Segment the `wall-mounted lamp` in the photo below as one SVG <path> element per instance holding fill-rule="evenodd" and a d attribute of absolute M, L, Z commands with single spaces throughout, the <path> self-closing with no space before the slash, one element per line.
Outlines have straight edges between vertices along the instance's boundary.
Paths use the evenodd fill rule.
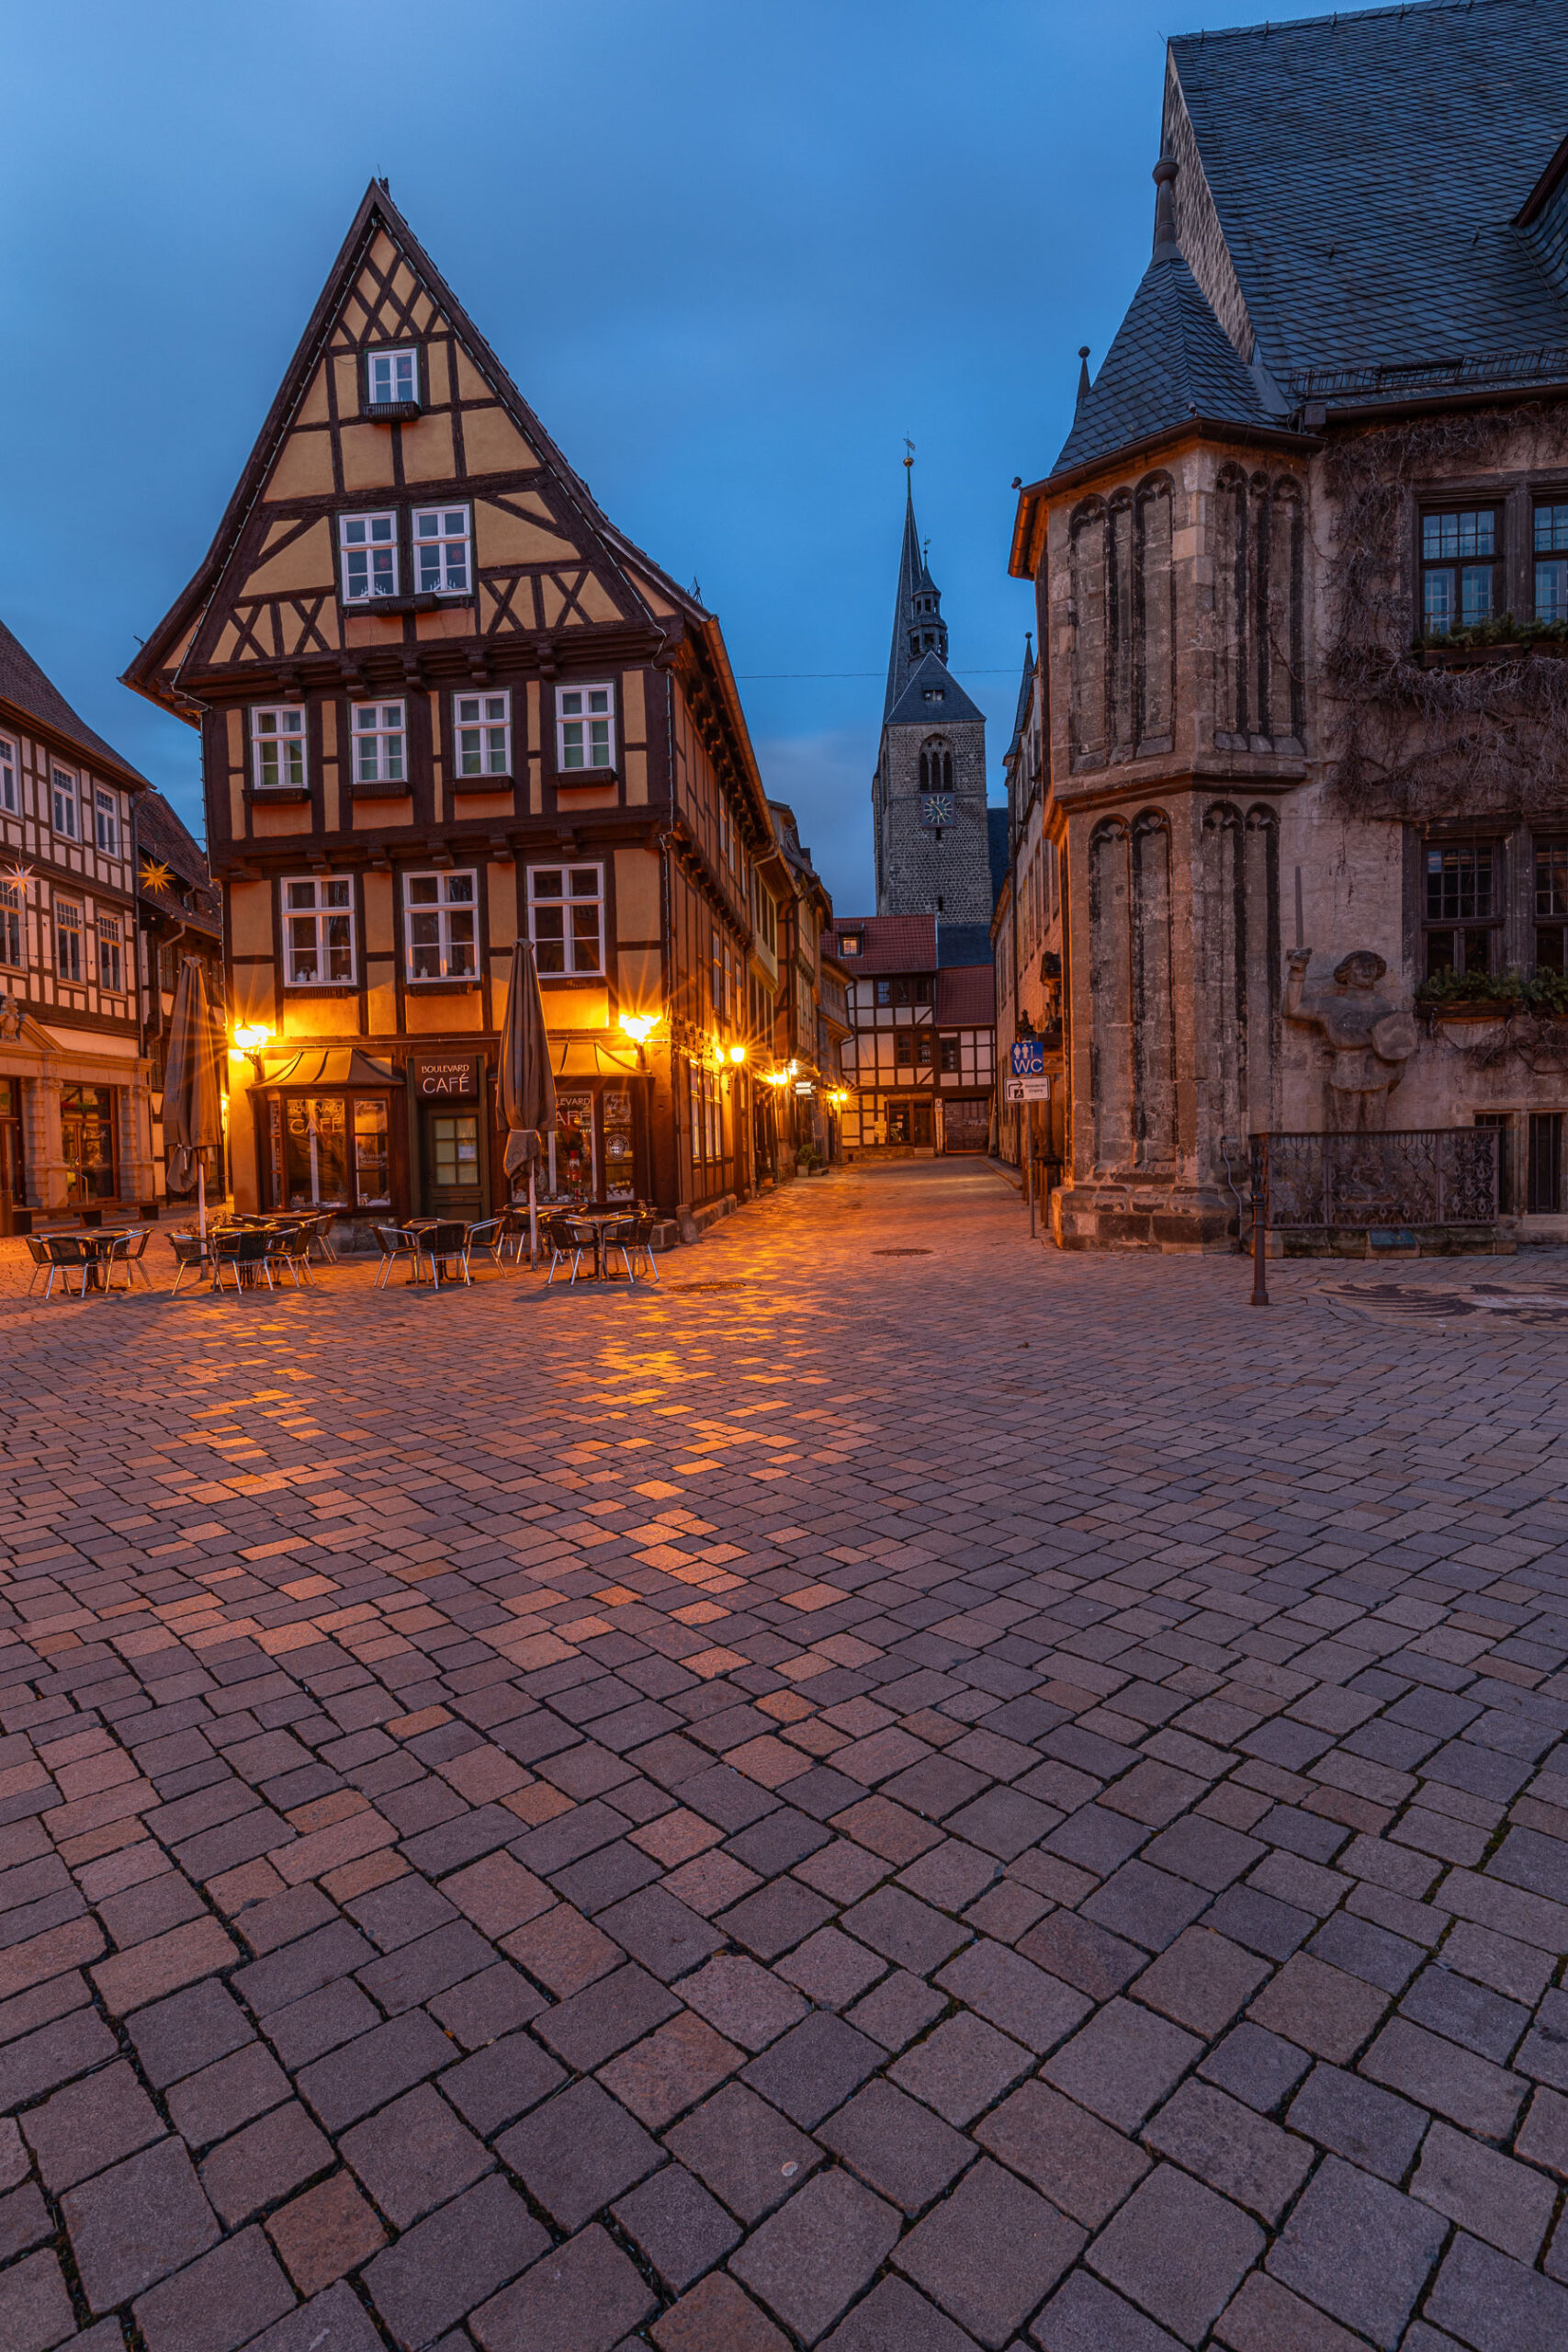
<path fill-rule="evenodd" d="M 253 1023 L 235 1026 L 233 1049 L 245 1057 L 251 1063 L 254 1080 L 257 1084 L 263 1082 L 262 1052 L 271 1041 L 272 1034 L 265 1026 Z"/>
<path fill-rule="evenodd" d="M 728 1060 L 735 1065 L 740 1065 L 745 1062 L 748 1049 L 744 1044 L 732 1046 L 728 1050 Z"/>
<path fill-rule="evenodd" d="M 638 1046 L 645 1043 L 658 1026 L 660 1016 L 657 1013 L 623 1012 L 619 1019 L 619 1028 Z"/>

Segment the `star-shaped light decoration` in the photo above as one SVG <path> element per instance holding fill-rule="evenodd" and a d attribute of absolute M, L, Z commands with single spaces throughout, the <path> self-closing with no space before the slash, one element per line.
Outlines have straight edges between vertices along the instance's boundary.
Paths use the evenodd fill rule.
<path fill-rule="evenodd" d="M 25 892 L 33 876 L 33 870 L 19 862 L 5 876 L 6 879 Z"/>
<path fill-rule="evenodd" d="M 150 859 L 143 860 L 140 869 L 140 881 L 142 888 L 150 892 L 162 893 L 168 889 L 173 878 L 171 867 L 167 864 Z"/>

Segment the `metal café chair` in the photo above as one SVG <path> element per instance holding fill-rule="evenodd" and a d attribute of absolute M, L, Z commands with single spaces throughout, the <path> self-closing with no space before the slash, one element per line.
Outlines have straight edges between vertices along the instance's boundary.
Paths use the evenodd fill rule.
<path fill-rule="evenodd" d="M 419 1260 L 423 1253 L 423 1237 L 412 1229 L 378 1226 L 372 1229 L 382 1258 L 372 1286 L 378 1289 L 386 1287 L 394 1263 L 401 1257 L 412 1261 L 414 1280 L 418 1279 Z"/>
<path fill-rule="evenodd" d="M 629 1278 L 635 1280 L 636 1261 L 640 1257 L 645 1262 L 647 1272 L 657 1284 L 660 1279 L 651 1244 L 651 1237 L 656 1219 L 655 1212 L 639 1205 L 637 1215 L 626 1220 L 617 1238 L 617 1246 L 621 1249 Z"/>
<path fill-rule="evenodd" d="M 598 1233 L 592 1222 L 567 1215 L 558 1215 L 548 1219 L 548 1245 L 552 1254 L 547 1286 L 552 1286 L 557 1267 L 570 1259 L 572 1267 L 568 1287 L 574 1285 L 578 1278 L 581 1256 L 588 1251 L 597 1266 Z"/>
<path fill-rule="evenodd" d="M 301 1220 L 301 1228 L 306 1237 L 307 1247 L 319 1250 L 321 1263 L 336 1263 L 336 1253 L 330 1238 L 331 1229 L 336 1220 L 337 1211 L 328 1208 Z"/>
<path fill-rule="evenodd" d="M 146 1287 L 151 1291 L 152 1284 L 144 1262 L 147 1245 L 151 1236 L 151 1228 L 136 1228 L 112 1237 L 107 1249 L 100 1249 L 99 1257 L 106 1290 L 112 1286 L 114 1270 L 117 1266 L 125 1269 L 124 1288 L 129 1292 L 134 1288 L 134 1276 L 139 1273 Z"/>
<path fill-rule="evenodd" d="M 297 1224 L 288 1223 L 275 1226 L 268 1229 L 266 1261 L 268 1267 L 275 1263 L 287 1268 L 297 1289 L 301 1288 L 301 1269 L 307 1283 L 313 1283 L 313 1276 L 310 1263 L 310 1221 L 306 1220 Z"/>
<path fill-rule="evenodd" d="M 448 1282 L 460 1278 L 465 1284 L 472 1286 L 468 1260 L 468 1227 L 462 1221 L 443 1220 L 425 1229 L 423 1238 L 423 1249 L 431 1262 L 433 1283 L 439 1288 L 441 1281 L 440 1266 L 449 1261 L 458 1269 L 457 1277 L 447 1275 Z"/>
<path fill-rule="evenodd" d="M 502 1214 L 467 1226 L 463 1256 L 465 1264 L 470 1266 L 474 1254 L 489 1257 L 500 1272 L 504 1270 L 504 1251 L 507 1236 L 505 1214 Z"/>
<path fill-rule="evenodd" d="M 265 1230 L 241 1227 L 223 1232 L 213 1243 L 214 1276 L 213 1286 L 217 1291 L 224 1288 L 223 1275 L 226 1268 L 233 1273 L 236 1296 L 240 1293 L 248 1278 L 259 1272 L 269 1291 L 273 1287 L 268 1260 L 272 1236 Z"/>
<path fill-rule="evenodd" d="M 176 1278 L 170 1295 L 171 1299 L 178 1295 L 186 1274 L 194 1272 L 199 1280 L 201 1274 L 212 1262 L 210 1247 L 196 1233 L 173 1232 L 167 1236 L 175 1260 Z"/>
<path fill-rule="evenodd" d="M 52 1267 L 43 1237 L 30 1234 L 24 1237 L 33 1265 L 33 1272 L 29 1281 L 28 1295 L 31 1295 L 39 1281 L 46 1276 L 52 1280 Z"/>

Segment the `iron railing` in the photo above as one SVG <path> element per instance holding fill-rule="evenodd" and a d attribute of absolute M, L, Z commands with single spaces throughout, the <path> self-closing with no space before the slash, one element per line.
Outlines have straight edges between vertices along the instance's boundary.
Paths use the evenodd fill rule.
<path fill-rule="evenodd" d="M 1413 363 L 1328 366 L 1302 370 L 1289 376 L 1289 388 L 1299 401 L 1320 401 L 1394 397 L 1404 392 L 1560 380 L 1568 374 L 1568 347 L 1543 345 L 1529 348 L 1456 355 Z"/>
<path fill-rule="evenodd" d="M 1499 1215 L 1498 1133 L 1495 1128 L 1469 1128 L 1360 1133 L 1332 1132 L 1258 1135 L 1251 1137 L 1253 1189 L 1264 1194 L 1266 1222 L 1270 1228 L 1369 1229 L 1491 1224 Z"/>

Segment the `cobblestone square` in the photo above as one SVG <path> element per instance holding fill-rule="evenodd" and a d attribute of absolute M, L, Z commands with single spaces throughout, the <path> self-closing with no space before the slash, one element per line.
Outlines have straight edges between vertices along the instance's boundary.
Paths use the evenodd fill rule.
<path fill-rule="evenodd" d="M 28 1301 L 18 1246 L 0 1250 L 7 1509 L 0 1536 L 0 2343 L 186 2352 L 804 2347 L 1463 2347 L 1481 2352 L 1567 2344 L 1568 1449 L 1558 1294 L 1521 1261 L 1472 1300 L 1473 1265 L 1275 1264 L 1263 1313 L 1240 1260 L 1068 1256 L 1031 1244 L 1017 1192 L 979 1160 L 836 1170 L 740 1211 L 638 1284 L 549 1289 L 523 1269 L 459 1288 L 370 1290 L 371 1266 L 345 1259 L 308 1291 Z"/>

